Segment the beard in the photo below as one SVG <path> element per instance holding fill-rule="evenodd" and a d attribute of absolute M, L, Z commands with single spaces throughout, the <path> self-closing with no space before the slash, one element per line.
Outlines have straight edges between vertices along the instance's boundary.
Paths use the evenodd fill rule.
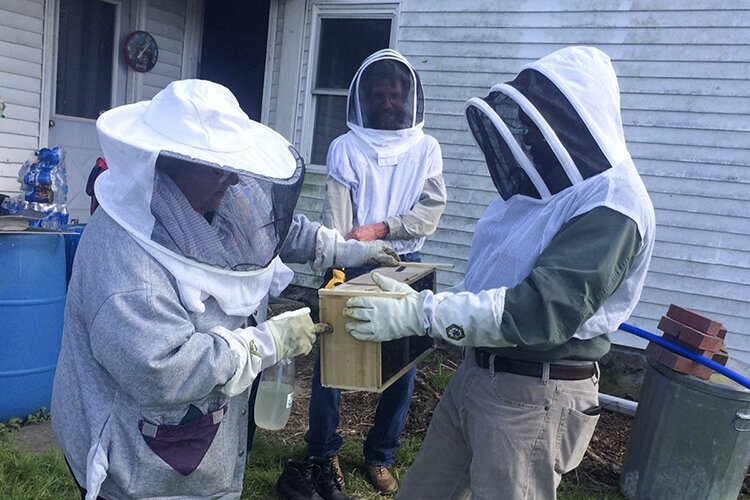
<path fill-rule="evenodd" d="M 382 130 L 397 130 L 405 128 L 404 123 L 405 113 L 401 110 L 391 110 L 389 111 L 381 111 L 376 113 L 373 122 L 374 128 Z"/>

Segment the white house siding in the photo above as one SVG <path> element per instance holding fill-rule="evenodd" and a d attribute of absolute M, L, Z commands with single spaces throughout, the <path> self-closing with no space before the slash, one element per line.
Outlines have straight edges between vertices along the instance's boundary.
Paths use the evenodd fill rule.
<path fill-rule="evenodd" d="M 267 119 L 265 123 L 272 128 L 276 128 L 278 103 L 278 93 L 280 73 L 281 58 L 276 56 L 281 54 L 284 37 L 283 29 L 284 25 L 285 2 L 279 0 L 271 3 L 271 10 L 272 14 L 271 19 L 274 24 L 269 27 L 269 50 L 272 54 L 270 67 L 271 75 L 270 77 L 269 96 L 264 96 L 268 101 L 268 108 L 263 111 L 267 113 Z"/>
<path fill-rule="evenodd" d="M 20 187 L 15 177 L 21 165 L 33 151 L 39 147 L 43 46 L 44 20 L 44 0 L 4 0 L 0 6 L 0 98 L 6 103 L 5 118 L 0 120 L 0 193 L 16 193 Z"/>
<path fill-rule="evenodd" d="M 491 1 L 405 0 L 401 2 L 397 49 L 406 55 L 421 74 L 427 99 L 426 130 L 442 144 L 449 201 L 439 229 L 424 245 L 424 260 L 455 263 L 454 272 L 440 272 L 440 287 L 456 283 L 463 274 L 475 223 L 496 194 L 461 112 L 466 98 L 485 95 L 492 84 L 511 79 L 523 64 L 564 46 L 582 44 L 597 46 L 610 55 L 620 79 L 623 121 L 630 150 L 653 200 L 657 214 L 657 241 L 651 268 L 640 303 L 629 322 L 655 333 L 658 321 L 671 303 L 682 305 L 722 322 L 730 330 L 727 340 L 732 356 L 750 362 L 750 97 L 750 4 L 717 0 L 677 1 Z M 300 209 L 317 217 L 323 176 L 311 176 Z M 636 338 L 620 332 L 614 339 L 621 344 L 644 345 Z M 298 278 L 298 284 L 315 283 L 307 274 Z M 307 39 L 310 31 L 308 14 Z"/>
<path fill-rule="evenodd" d="M 181 80 L 186 21 L 186 0 L 160 0 L 156 2 L 147 2 L 147 9 L 145 30 L 150 32 L 156 40 L 159 48 L 159 57 L 158 64 L 149 72 L 143 74 L 142 86 L 140 90 L 140 99 L 150 99 L 171 82 Z"/>

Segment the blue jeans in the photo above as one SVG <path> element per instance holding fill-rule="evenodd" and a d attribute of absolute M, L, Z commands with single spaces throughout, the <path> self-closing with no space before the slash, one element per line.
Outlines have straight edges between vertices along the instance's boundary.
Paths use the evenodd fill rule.
<path fill-rule="evenodd" d="M 415 381 L 416 369 L 412 368 L 385 390 L 379 397 L 373 425 L 368 432 L 363 449 L 366 464 L 391 466 L 395 460 L 394 453 L 400 443 L 400 437 L 405 425 Z M 313 373 L 309 411 L 309 428 L 304 437 L 310 456 L 329 457 L 337 453 L 343 442 L 343 438 L 336 432 L 340 419 L 339 408 L 341 391 L 337 389 L 322 387 L 320 376 L 320 359 L 319 354 Z M 346 269 L 346 278 L 350 279 L 370 271 L 377 266 L 364 266 Z M 400 256 L 401 260 L 407 262 L 421 262 L 421 255 L 416 252 Z M 331 277 L 327 275 L 324 279 L 325 284 Z"/>

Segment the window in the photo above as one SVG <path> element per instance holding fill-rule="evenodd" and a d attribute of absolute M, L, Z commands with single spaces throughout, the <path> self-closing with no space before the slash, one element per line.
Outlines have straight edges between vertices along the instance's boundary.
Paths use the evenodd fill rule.
<path fill-rule="evenodd" d="M 332 140 L 348 130 L 346 123 L 346 111 L 348 87 L 356 71 L 365 58 L 376 51 L 390 46 L 392 26 L 391 16 L 376 18 L 351 17 L 347 18 L 321 18 L 320 23 L 314 83 L 312 90 L 313 127 L 310 164 L 325 165 L 327 151 Z"/>
<path fill-rule="evenodd" d="M 110 109 L 112 102 L 112 87 L 114 52 L 114 37 L 117 5 L 97 0 L 62 0 L 60 4 L 56 96 L 55 112 L 60 115 L 97 119 L 101 110 Z"/>

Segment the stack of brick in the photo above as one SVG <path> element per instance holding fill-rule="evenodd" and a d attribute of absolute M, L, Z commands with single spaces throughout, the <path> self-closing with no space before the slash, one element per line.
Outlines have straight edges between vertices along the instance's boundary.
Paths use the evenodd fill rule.
<path fill-rule="evenodd" d="M 687 309 L 671 304 L 666 315 L 661 318 L 658 327 L 663 333 L 663 338 L 690 351 L 704 356 L 724 366 L 729 358 L 724 342 L 726 330 L 721 323 L 712 320 Z M 675 371 L 695 376 L 706 380 L 710 378 L 713 370 L 701 364 L 678 355 L 650 341 L 646 351 L 647 356 Z"/>

